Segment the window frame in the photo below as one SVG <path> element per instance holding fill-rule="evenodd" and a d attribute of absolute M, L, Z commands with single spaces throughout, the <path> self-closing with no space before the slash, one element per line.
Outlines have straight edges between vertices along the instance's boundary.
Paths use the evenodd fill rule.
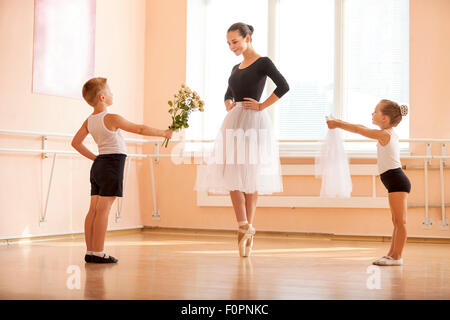
<path fill-rule="evenodd" d="M 343 99 L 344 91 L 344 54 L 343 50 L 344 44 L 344 0 L 334 0 L 335 4 L 334 53 L 334 66 L 333 115 L 338 118 L 342 119 L 344 115 L 344 104 Z M 267 0 L 268 10 L 268 17 L 267 53 L 268 57 L 277 65 L 279 61 L 279 40 L 280 0 Z M 280 157 L 303 157 L 314 156 L 320 149 L 321 142 L 288 142 L 290 143 L 281 142 L 279 146 Z M 376 148 L 368 149 L 354 149 L 346 147 L 345 150 L 349 155 L 358 156 L 366 156 L 370 159 L 376 155 Z M 277 108 L 277 102 L 267 110 L 271 119 L 276 132 L 278 132 L 279 122 Z M 184 149 L 189 152 L 199 151 L 199 146 L 195 146 L 196 143 L 186 143 Z M 402 155 L 410 155 L 410 143 L 404 143 L 400 150 Z M 274 85 L 272 81 L 267 81 L 264 93 L 271 92 L 275 89 Z M 204 4 L 205 16 L 206 14 L 206 8 L 211 0 L 201 0 Z M 205 150 L 205 145 L 200 149 Z M 188 61 L 188 53 L 185 61 Z M 368 144 L 375 142 L 366 142 Z M 186 147 L 187 145 L 191 145 L 191 147 Z M 361 140 L 365 140 L 363 136 Z"/>

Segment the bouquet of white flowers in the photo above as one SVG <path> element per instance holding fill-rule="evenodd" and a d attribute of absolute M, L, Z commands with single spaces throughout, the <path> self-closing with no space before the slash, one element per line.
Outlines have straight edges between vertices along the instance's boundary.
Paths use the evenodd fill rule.
<path fill-rule="evenodd" d="M 168 112 L 172 115 L 172 125 L 168 126 L 170 130 L 177 131 L 183 128 L 189 128 L 188 122 L 189 116 L 192 111 L 198 111 L 203 112 L 204 103 L 196 92 L 191 90 L 190 88 L 183 84 L 177 94 L 174 95 L 174 99 L 168 101 L 170 108 Z M 167 137 L 162 144 L 167 147 L 169 140 Z"/>

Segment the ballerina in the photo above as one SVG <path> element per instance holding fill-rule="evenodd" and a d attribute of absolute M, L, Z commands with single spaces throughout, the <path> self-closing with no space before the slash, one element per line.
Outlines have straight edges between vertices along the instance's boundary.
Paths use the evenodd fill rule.
<path fill-rule="evenodd" d="M 237 56 L 243 55 L 243 61 L 233 67 L 229 80 L 229 85 L 224 98 L 227 112 L 215 142 L 213 154 L 206 165 L 199 166 L 197 173 L 196 190 L 204 190 L 215 193 L 230 195 L 238 224 L 238 243 L 240 256 L 246 257 L 251 255 L 255 230 L 252 226 L 255 214 L 258 194 L 269 194 L 283 191 L 281 171 L 278 148 L 272 124 L 266 109 L 284 95 L 289 89 L 288 83 L 269 58 L 260 56 L 253 48 L 252 41 L 253 27 L 244 23 L 235 23 L 227 30 L 227 40 L 229 47 Z M 266 82 L 268 75 L 277 86 L 273 93 L 263 102 L 259 102 Z"/>

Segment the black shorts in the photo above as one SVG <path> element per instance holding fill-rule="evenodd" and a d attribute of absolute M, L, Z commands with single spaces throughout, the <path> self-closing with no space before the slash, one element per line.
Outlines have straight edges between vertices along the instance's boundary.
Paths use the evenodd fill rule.
<path fill-rule="evenodd" d="M 91 196 L 95 195 L 104 196 L 112 196 L 123 197 L 123 175 L 126 156 L 125 154 L 104 154 L 97 156 L 92 165 L 90 172 L 91 192 Z"/>
<path fill-rule="evenodd" d="M 397 169 L 392 169 L 385 172 L 380 175 L 380 178 L 384 185 L 388 189 L 388 193 L 395 192 L 405 192 L 409 193 L 411 189 L 411 185 L 410 181 L 406 175 L 401 168 L 395 168 Z"/>

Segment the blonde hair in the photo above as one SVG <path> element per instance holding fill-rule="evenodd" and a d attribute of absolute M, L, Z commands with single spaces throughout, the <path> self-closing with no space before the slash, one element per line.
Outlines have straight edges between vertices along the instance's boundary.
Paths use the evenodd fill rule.
<path fill-rule="evenodd" d="M 381 111 L 383 115 L 387 115 L 390 119 L 390 124 L 395 127 L 396 126 L 401 122 L 403 116 L 406 116 L 408 113 L 408 107 L 405 105 L 400 105 L 397 103 L 393 101 L 385 99 L 384 99 L 379 102 L 383 105 L 382 106 Z"/>
<path fill-rule="evenodd" d="M 97 97 L 99 93 L 100 92 L 104 89 L 107 83 L 107 79 L 105 78 L 97 77 L 89 80 L 83 85 L 82 93 L 83 97 L 89 105 L 94 106 L 96 105 L 97 101 Z"/>

